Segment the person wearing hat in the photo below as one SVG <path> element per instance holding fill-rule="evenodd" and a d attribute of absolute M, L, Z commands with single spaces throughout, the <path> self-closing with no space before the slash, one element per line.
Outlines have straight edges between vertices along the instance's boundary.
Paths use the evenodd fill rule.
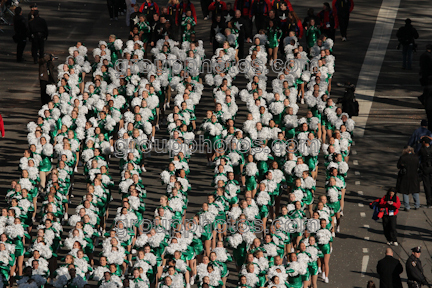
<path fill-rule="evenodd" d="M 409 288 L 415 288 L 420 287 L 423 285 L 427 285 L 428 287 L 432 287 L 431 286 L 427 281 L 423 273 L 423 268 L 420 258 L 419 260 L 421 253 L 421 248 L 422 247 L 418 246 L 411 249 L 412 251 L 412 255 L 407 259 L 406 264 L 406 271 L 408 279 L 407 283 Z"/>
<path fill-rule="evenodd" d="M 379 261 L 376 268 L 379 275 L 380 281 L 380 288 L 403 288 L 401 280 L 400 275 L 403 271 L 403 267 L 398 259 L 393 257 L 393 252 L 391 248 L 386 248 L 385 257 Z"/>
<path fill-rule="evenodd" d="M 424 119 L 421 122 L 420 127 L 414 131 L 410 138 L 408 142 L 408 146 L 410 146 L 414 148 L 415 153 L 419 153 L 418 152 L 422 146 L 420 142 L 423 136 L 428 136 L 432 137 L 432 133 L 428 128 L 428 121 Z"/>
<path fill-rule="evenodd" d="M 419 39 L 419 35 L 416 29 L 412 26 L 411 21 L 408 17 L 405 21 L 405 26 L 400 27 L 396 35 L 398 39 L 400 45 L 402 45 L 403 65 L 402 69 L 406 69 L 410 70 L 412 69 L 411 65 L 412 61 L 412 51 L 416 49 L 415 39 Z"/>
<path fill-rule="evenodd" d="M 36 3 L 34 3 L 30 5 L 30 9 L 31 9 L 29 13 L 28 14 L 28 21 L 32 20 L 34 17 L 34 11 L 38 10 L 38 7 Z"/>

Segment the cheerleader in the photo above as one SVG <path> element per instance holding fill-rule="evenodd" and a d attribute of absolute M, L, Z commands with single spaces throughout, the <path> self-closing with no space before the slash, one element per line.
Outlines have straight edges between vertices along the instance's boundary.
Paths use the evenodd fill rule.
<path fill-rule="evenodd" d="M 322 254 L 322 258 L 320 258 L 321 268 L 322 274 L 322 278 L 325 283 L 329 283 L 328 277 L 329 273 L 329 263 L 331 251 L 330 241 L 331 243 L 333 240 L 331 233 L 326 227 L 327 223 L 325 219 L 321 219 L 320 222 L 320 226 L 321 228 L 316 232 L 316 236 L 318 241 L 318 247 Z"/>

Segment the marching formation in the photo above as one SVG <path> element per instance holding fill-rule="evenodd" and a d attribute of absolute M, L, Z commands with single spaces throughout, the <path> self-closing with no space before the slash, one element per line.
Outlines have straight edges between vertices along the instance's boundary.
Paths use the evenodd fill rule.
<path fill-rule="evenodd" d="M 138 28 L 127 43 L 110 34 L 108 41 L 101 41 L 91 52 L 79 42 L 71 48 L 65 62 L 58 66 L 58 84 L 46 86 L 51 101 L 40 109 L 36 121 L 28 123 L 28 146 L 19 164 L 20 179 L 12 182 L 6 197 L 9 207 L 2 209 L 0 224 L 0 276 L 2 285 L 9 286 L 16 282 L 19 287 L 84 287 L 93 281 L 100 287 L 139 287 L 184 288 L 196 284 L 200 287 L 226 287 L 228 273 L 238 274 L 238 287 L 255 288 L 284 288 L 317 287 L 319 275 L 324 283 L 329 283 L 332 242 L 341 228 L 350 147 L 355 123 L 331 98 L 331 80 L 336 67 L 332 40 L 321 35 L 304 49 L 293 32 L 283 39 L 271 20 L 267 32 L 260 31 L 253 38 L 244 70 L 239 67 L 238 23 L 229 20 L 226 28 L 215 33 L 214 55 L 209 59 L 214 69 L 202 78 L 201 67 L 206 57 L 202 40 L 196 41 L 194 33 L 189 32 L 193 18 L 189 13 L 190 22 L 185 21 L 182 44 L 172 40 L 167 33 L 152 38 L 152 64 L 147 60 L 148 28 L 144 17 L 139 17 Z M 151 157 L 156 133 L 166 125 L 170 161 L 160 175 L 162 183 L 166 189 L 151 220 L 143 217 L 148 202 L 145 184 L 146 158 Z M 198 134 L 203 135 L 209 170 L 214 171 L 214 178 L 208 181 L 207 199 L 192 219 L 187 219 L 188 196 L 195 192 L 188 179 L 190 158 L 199 156 L 192 153 L 191 147 Z M 203 81 L 212 91 L 214 110 L 208 110 L 201 124 L 194 114 L 204 92 Z M 82 165 L 86 181 L 86 192 L 77 208 L 68 207 L 75 195 L 74 178 Z M 281 39 L 286 64 L 274 76 L 279 43 Z M 114 157 L 120 158 L 119 167 L 121 178 L 114 181 L 110 173 Z M 248 109 L 246 120 L 240 124 L 237 113 L 242 104 Z M 234 83 L 241 72 L 248 82 L 246 87 L 236 87 Z M 317 183 L 318 169 L 324 169 L 325 183 Z M 112 206 L 113 195 L 121 196 L 121 207 Z M 64 259 L 59 257 L 61 250 L 66 252 Z M 324 187 L 323 192 L 317 192 L 317 187 Z M 114 215 L 114 221 L 109 221 L 109 214 Z"/>

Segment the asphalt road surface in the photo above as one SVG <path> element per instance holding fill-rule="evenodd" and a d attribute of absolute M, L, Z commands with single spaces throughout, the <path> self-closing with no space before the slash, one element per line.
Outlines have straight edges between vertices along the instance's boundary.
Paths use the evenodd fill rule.
<path fill-rule="evenodd" d="M 419 125 L 425 113 L 416 97 L 422 93 L 418 82 L 419 58 L 431 36 L 430 1 L 387 0 L 381 1 L 354 0 L 355 6 L 351 16 L 347 42 L 342 42 L 338 31 L 334 51 L 337 69 L 332 83 L 348 81 L 360 84 L 362 89 L 356 93 L 361 103 L 361 115 L 354 120 L 360 124 L 350 158 L 345 209 L 340 233 L 334 242 L 330 265 L 330 284 L 319 283 L 319 287 L 365 287 L 369 279 L 379 282 L 375 269 L 377 261 L 382 258 L 386 246 L 381 224 L 371 219 L 372 212 L 367 205 L 375 199 L 384 195 L 386 187 L 396 184 L 396 163 L 410 135 Z M 15 63 L 16 47 L 12 40 L 13 27 L 1 25 L 5 33 L 0 33 L 0 113 L 5 121 L 6 137 L 0 140 L 0 195 L 4 196 L 11 180 L 19 178 L 18 163 L 27 144 L 26 123 L 35 120 L 40 104 L 37 65 L 32 64 L 29 42 L 24 55 L 27 62 Z M 82 41 L 90 50 L 97 46 L 98 40 L 106 40 L 111 33 L 125 40 L 128 32 L 122 15 L 118 21 L 110 22 L 105 1 L 56 1 L 49 0 L 38 3 L 41 17 L 47 20 L 51 34 L 46 44 L 46 52 L 53 53 L 62 60 L 68 55 L 67 49 L 78 41 Z M 432 227 L 426 223 L 425 212 L 432 219 L 432 209 L 422 209 L 408 213 L 401 211 L 398 217 L 398 236 L 401 247 L 394 249 L 403 261 L 407 259 L 404 248 L 410 253 L 410 248 L 419 245 L 423 246 L 422 260 L 426 277 L 432 279 L 430 256 L 425 248 L 432 250 Z M 190 163 L 192 191 L 188 208 L 188 218 L 197 212 L 209 193 L 213 191 L 211 187 L 212 171 L 206 167 L 206 158 L 204 154 L 194 154 Z M 146 217 L 151 217 L 160 197 L 164 190 L 160 183 L 159 174 L 168 163 L 168 156 L 154 153 L 146 163 L 147 171 L 143 178 L 148 192 Z M 420 35 L 418 42 L 418 51 L 413 58 L 413 70 L 402 70 L 401 51 L 396 49 L 397 43 L 396 32 L 407 17 L 411 18 Z M 206 56 L 211 56 L 208 33 L 211 25 L 210 21 L 203 21 L 199 1 L 192 1 L 196 6 L 198 15 L 197 38 L 205 40 Z M 316 12 L 320 12 L 322 1 L 291 1 L 299 17 L 304 17 L 308 7 L 314 7 Z M 213 108 L 208 86 L 197 109 L 197 119 L 203 119 L 206 110 Z M 84 177 L 77 175 L 74 193 L 81 196 L 84 192 Z M 117 185 L 119 180 L 118 161 L 114 160 L 110 165 L 110 170 Z M 239 108 L 238 124 L 246 118 L 246 106 L 238 99 Z M 234 287 L 237 282 L 237 273 L 231 272 L 227 286 Z M 321 172 L 318 181 L 318 194 L 324 193 L 323 176 Z M 234 84 L 241 89 L 247 84 L 242 76 Z M 343 91 L 333 88 L 332 97 L 339 97 Z M 166 137 L 165 128 L 156 134 L 156 138 Z M 74 197 L 72 201 L 72 208 L 77 205 L 80 197 Z M 23 3 L 24 16 L 30 11 L 27 5 Z M 114 205 L 120 205 L 119 195 L 115 195 Z M 424 193 L 421 193 L 421 203 L 425 203 Z M 7 206 L 1 196 L 1 207 Z M 406 288 L 406 274 L 403 273 L 404 283 Z M 166 3 L 156 1 L 161 7 Z M 82 176 L 82 166 L 79 171 Z"/>

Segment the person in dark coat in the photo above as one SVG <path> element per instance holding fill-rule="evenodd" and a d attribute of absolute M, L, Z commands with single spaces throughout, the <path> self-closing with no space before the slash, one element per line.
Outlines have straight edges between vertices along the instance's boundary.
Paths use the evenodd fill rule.
<path fill-rule="evenodd" d="M 342 112 L 347 113 L 350 117 L 357 116 L 358 116 L 358 108 L 359 110 L 358 103 L 355 99 L 355 93 L 354 95 L 355 89 L 355 85 L 350 83 L 351 82 L 347 82 L 343 87 L 345 87 L 345 91 L 343 97 L 338 99 L 337 104 L 342 104 Z"/>
<path fill-rule="evenodd" d="M 245 31 L 245 36 L 247 41 L 251 43 L 252 33 L 252 23 L 250 15 L 251 15 L 252 2 L 254 1 L 250 0 L 236 0 L 234 4 L 234 10 L 240 10 L 241 12 L 241 17 L 246 24 Z"/>
<path fill-rule="evenodd" d="M 342 37 L 342 41 L 346 41 L 347 39 L 347 29 L 349 24 L 349 20 L 350 14 L 354 8 L 354 4 L 353 0 L 333 0 L 332 4 L 333 8 L 333 12 L 335 17 L 335 28 L 340 27 L 340 32 Z"/>
<path fill-rule="evenodd" d="M 38 54 L 40 58 L 44 57 L 44 43 L 48 36 L 48 29 L 47 24 L 45 20 L 39 16 L 39 11 L 35 10 L 33 14 L 34 19 L 29 22 L 29 29 L 30 37 L 32 41 L 32 56 L 36 65 L 38 62 Z"/>
<path fill-rule="evenodd" d="M 412 251 L 412 255 L 407 259 L 406 264 L 406 271 L 408 279 L 407 283 L 409 288 L 414 288 L 421 287 L 421 285 L 427 285 L 428 287 L 432 287 L 431 286 L 427 281 L 423 273 L 423 268 L 422 264 L 420 260 L 421 252 L 421 247 L 419 246 L 411 249 Z"/>
<path fill-rule="evenodd" d="M 419 167 L 419 160 L 412 147 L 406 146 L 403 151 L 402 155 L 399 159 L 397 166 L 399 170 L 397 181 L 397 191 L 403 194 L 403 201 L 405 209 L 404 210 L 408 212 L 410 210 L 409 199 L 409 195 L 412 194 L 413 196 L 416 211 L 420 206 L 420 202 L 419 195 L 420 187 L 418 171 Z"/>
<path fill-rule="evenodd" d="M 18 6 L 15 10 L 15 15 L 13 19 L 14 25 L 14 32 L 15 30 L 14 40 L 17 44 L 17 62 L 22 62 L 23 60 L 23 54 L 26 44 L 27 34 L 27 30 L 25 18 L 22 15 L 22 8 Z"/>
<path fill-rule="evenodd" d="M 39 59 L 39 75 L 41 94 L 41 99 L 42 105 L 49 104 L 47 103 L 51 100 L 49 95 L 46 92 L 46 88 L 48 84 L 52 84 L 55 83 L 54 71 L 53 56 L 50 54 L 48 54 L 43 57 Z"/>
<path fill-rule="evenodd" d="M 265 21 L 268 14 L 271 8 L 271 5 L 269 0 L 254 0 L 252 4 L 251 15 L 252 19 L 255 23 L 256 28 L 258 33 L 260 29 L 265 29 Z"/>
<path fill-rule="evenodd" d="M 405 26 L 400 27 L 396 35 L 400 44 L 402 47 L 403 65 L 402 69 L 406 69 L 411 70 L 412 58 L 412 54 L 416 47 L 415 40 L 419 38 L 419 35 L 416 29 L 412 26 L 411 21 L 408 17 L 405 21 Z"/>
<path fill-rule="evenodd" d="M 239 46 L 239 50 L 238 55 L 239 59 L 243 59 L 245 58 L 244 47 L 245 40 L 247 35 L 246 31 L 248 28 L 248 22 L 243 19 L 242 15 L 240 10 L 235 10 L 235 15 L 233 21 L 233 26 L 238 29 L 239 33 L 238 42 Z"/>
<path fill-rule="evenodd" d="M 223 32 L 226 27 L 226 23 L 222 20 L 222 16 L 220 15 L 216 17 L 216 21 L 212 23 L 212 25 L 210 31 L 210 44 L 212 45 L 213 49 L 213 55 L 218 47 L 219 49 L 219 43 L 217 42 L 215 37 L 218 32 L 223 33 Z"/>
<path fill-rule="evenodd" d="M 393 256 L 393 252 L 391 248 L 386 249 L 385 257 L 379 261 L 376 268 L 379 275 L 380 281 L 380 288 L 403 288 L 401 280 L 400 275 L 403 271 L 403 267 L 399 260 L 395 259 Z"/>
<path fill-rule="evenodd" d="M 430 144 L 432 137 L 426 135 L 421 138 L 422 146 L 418 153 L 420 158 L 420 165 L 422 173 L 422 177 L 427 204 L 427 208 L 432 208 L 432 147 Z"/>

